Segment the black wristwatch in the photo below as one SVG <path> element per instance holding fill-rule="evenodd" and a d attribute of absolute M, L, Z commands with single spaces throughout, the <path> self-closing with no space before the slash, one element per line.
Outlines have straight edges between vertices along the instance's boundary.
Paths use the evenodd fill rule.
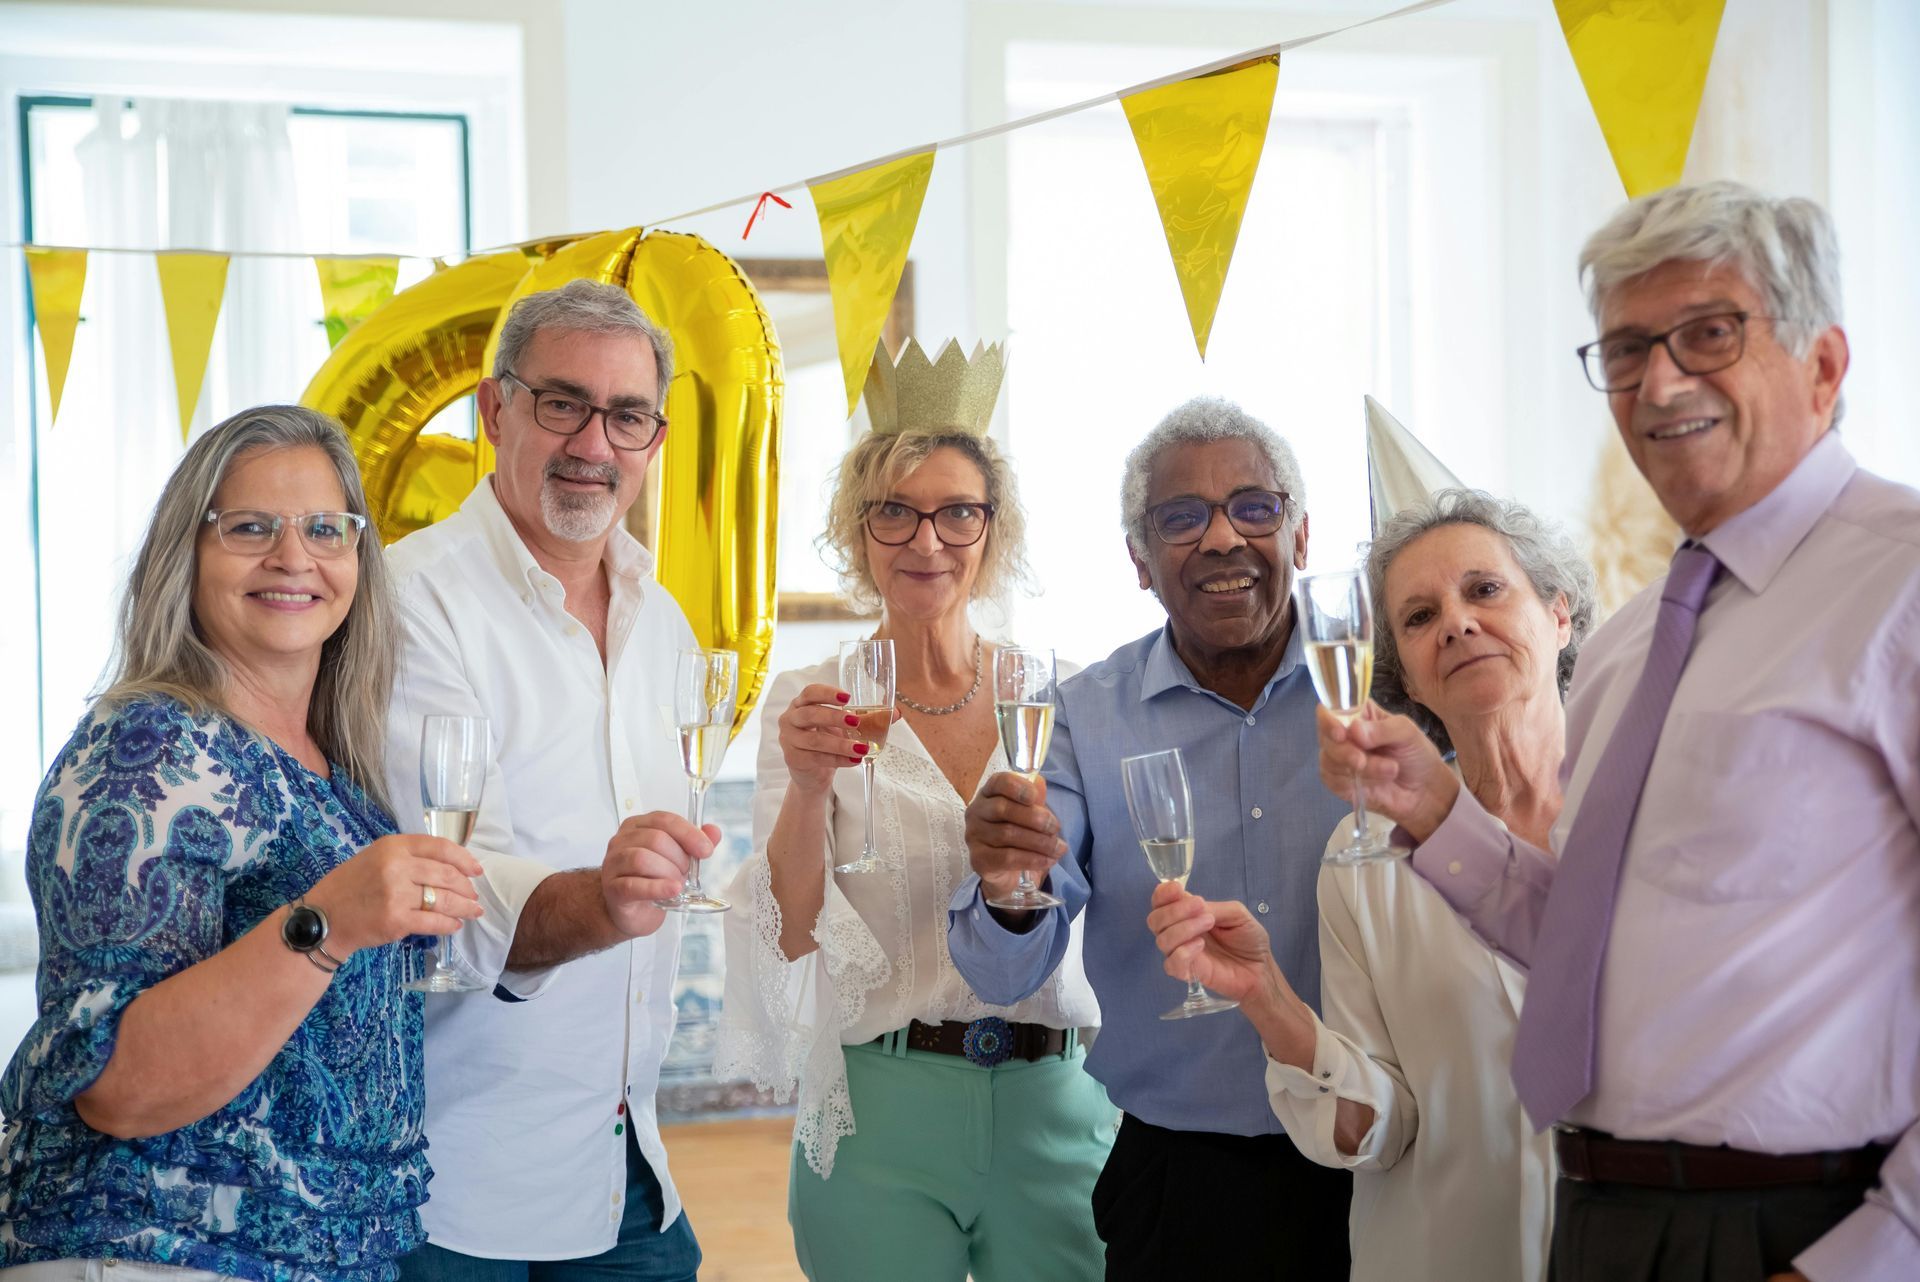
<path fill-rule="evenodd" d="M 289 949 L 304 956 L 316 967 L 329 974 L 338 970 L 343 963 L 325 950 L 324 946 L 330 927 L 326 914 L 318 907 L 306 903 L 303 897 L 294 901 L 283 921 L 281 932 L 283 941 Z"/>

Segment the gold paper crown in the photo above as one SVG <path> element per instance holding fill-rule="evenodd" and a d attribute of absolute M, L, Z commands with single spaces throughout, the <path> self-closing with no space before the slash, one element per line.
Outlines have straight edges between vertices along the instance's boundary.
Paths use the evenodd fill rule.
<path fill-rule="evenodd" d="M 970 360 L 955 339 L 948 340 L 937 361 L 931 361 L 915 340 L 909 338 L 896 363 L 888 358 L 884 344 L 878 346 L 864 392 L 873 432 L 884 435 L 954 431 L 976 436 L 986 436 L 1005 371 L 1004 351 L 1000 344 L 977 345 Z"/>

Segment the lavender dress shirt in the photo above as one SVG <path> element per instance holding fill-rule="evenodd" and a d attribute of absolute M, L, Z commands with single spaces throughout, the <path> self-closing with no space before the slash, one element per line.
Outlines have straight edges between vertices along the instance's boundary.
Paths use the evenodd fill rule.
<path fill-rule="evenodd" d="M 1615 1134 L 1788 1154 L 1895 1142 L 1868 1202 L 1800 1256 L 1795 1265 L 1816 1282 L 1907 1282 L 1920 1277 L 1920 494 L 1859 469 L 1836 434 L 1828 432 L 1775 491 L 1701 540 L 1727 568 L 1709 596 L 1630 833 L 1599 994 L 1594 1089 L 1565 1120 Z M 1508 834 L 1463 789 L 1450 816 L 1414 854 L 1414 865 L 1493 947 L 1526 966 L 1556 867 L 1555 857 Z M 1660 597 L 1657 582 L 1613 617 L 1582 653 L 1569 702 L 1564 809 L 1551 841 L 1560 848 L 1647 654 Z"/>

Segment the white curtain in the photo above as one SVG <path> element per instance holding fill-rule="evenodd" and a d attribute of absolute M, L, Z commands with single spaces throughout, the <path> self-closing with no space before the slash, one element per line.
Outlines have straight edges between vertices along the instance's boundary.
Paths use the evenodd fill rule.
<path fill-rule="evenodd" d="M 172 368 L 154 261 L 150 255 L 93 254 L 83 321 L 59 423 L 41 434 L 38 546 L 44 607 L 41 643 L 46 719 L 44 751 L 51 755 L 72 730 L 111 653 L 115 609 L 155 500 L 183 450 Z M 287 106 L 275 104 L 101 99 L 95 105 L 96 127 L 81 145 L 85 226 L 35 228 L 41 243 L 227 250 L 297 250 L 300 246 Z M 222 314 L 192 429 L 196 434 L 239 408 L 264 401 L 296 399 L 308 376 L 295 339 L 311 308 L 313 268 L 310 259 L 233 259 Z"/>

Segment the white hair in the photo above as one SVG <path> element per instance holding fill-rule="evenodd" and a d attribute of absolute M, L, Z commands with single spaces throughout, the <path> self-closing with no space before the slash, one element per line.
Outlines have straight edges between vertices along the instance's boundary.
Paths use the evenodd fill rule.
<path fill-rule="evenodd" d="M 1149 535 L 1147 507 L 1150 476 L 1155 459 L 1166 449 L 1180 444 L 1238 440 L 1254 443 L 1270 462 L 1275 486 L 1286 495 L 1287 530 L 1292 531 L 1305 511 L 1305 486 L 1295 454 L 1283 438 L 1235 404 L 1220 398 L 1199 397 L 1188 401 L 1167 414 L 1129 453 L 1124 467 L 1121 496 L 1123 525 L 1130 546 L 1137 552 L 1145 552 Z"/>
<path fill-rule="evenodd" d="M 663 404 L 673 373 L 673 347 L 670 337 L 642 311 L 625 290 L 615 286 L 577 278 L 561 288 L 528 294 L 514 305 L 502 327 L 492 372 L 496 379 L 515 369 L 526 348 L 538 332 L 549 330 L 603 334 L 629 334 L 647 340 L 655 357 L 660 396 Z M 501 388 L 503 398 L 510 396 L 510 386 Z"/>

